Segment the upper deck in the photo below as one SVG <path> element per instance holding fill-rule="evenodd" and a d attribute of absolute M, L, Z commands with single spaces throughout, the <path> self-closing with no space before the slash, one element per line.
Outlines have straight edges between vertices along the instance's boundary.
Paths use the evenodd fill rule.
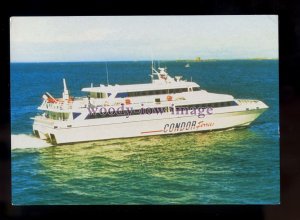
<path fill-rule="evenodd" d="M 151 83 L 124 85 L 111 85 L 95 87 L 83 88 L 82 91 L 90 93 L 87 96 L 76 98 L 75 99 L 69 96 L 69 92 L 67 88 L 65 80 L 63 80 L 64 84 L 63 98 L 54 98 L 48 92 L 43 96 L 44 100 L 42 104 L 38 109 L 42 110 L 62 113 L 78 111 L 83 111 L 89 106 L 117 106 L 122 104 L 129 105 L 132 107 L 137 108 L 141 106 L 141 104 L 149 106 L 156 105 L 168 105 L 172 104 L 177 105 L 189 105 L 205 103 L 224 102 L 232 101 L 234 99 L 231 95 L 211 93 L 204 90 L 200 90 L 200 86 L 196 83 L 183 80 L 181 76 L 175 76 L 174 78 L 168 75 L 165 68 L 159 68 L 159 72 L 152 68 Z"/>
<path fill-rule="evenodd" d="M 122 85 L 101 85 L 98 87 L 94 87 L 92 86 L 87 88 L 83 88 L 82 91 L 84 92 L 95 93 L 116 94 L 114 93 L 136 92 L 155 91 L 159 90 L 182 89 L 195 88 L 199 89 L 200 86 L 197 83 L 193 82 L 189 82 L 185 80 L 182 80 L 182 77 L 180 76 L 171 77 L 166 71 L 166 68 L 159 68 L 159 72 L 152 68 L 151 81 L 151 83 L 140 84 Z"/>
<path fill-rule="evenodd" d="M 181 82 L 167 83 L 163 84 L 149 83 L 141 84 L 123 85 L 119 85 L 117 84 L 113 86 L 114 85 L 101 85 L 98 87 L 90 87 L 84 88 L 80 91 L 87 92 L 101 92 L 105 93 L 122 92 L 127 92 L 148 91 L 161 90 L 168 89 L 189 88 L 199 88 L 199 86 L 197 83 L 193 82 L 179 81 Z"/>

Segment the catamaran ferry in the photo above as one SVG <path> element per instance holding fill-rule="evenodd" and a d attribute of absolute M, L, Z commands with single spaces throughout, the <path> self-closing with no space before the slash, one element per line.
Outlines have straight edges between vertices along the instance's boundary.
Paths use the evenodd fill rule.
<path fill-rule="evenodd" d="M 47 92 L 43 95 L 43 103 L 38 107 L 43 113 L 34 117 L 33 128 L 33 132 L 36 137 L 46 140 L 55 145 L 68 143 L 130 137 L 171 134 L 206 131 L 234 128 L 248 126 L 269 107 L 260 100 L 236 99 L 231 95 L 211 93 L 204 90 L 196 83 L 191 81 L 183 80 L 181 76 L 171 77 L 167 72 L 166 68 L 161 68 L 155 69 L 152 65 L 151 82 L 146 84 L 117 85 L 101 85 L 97 87 L 92 86 L 81 89 L 88 95 L 76 98 L 70 96 L 65 79 L 63 79 L 64 91 L 63 89 L 62 98 L 55 98 Z"/>

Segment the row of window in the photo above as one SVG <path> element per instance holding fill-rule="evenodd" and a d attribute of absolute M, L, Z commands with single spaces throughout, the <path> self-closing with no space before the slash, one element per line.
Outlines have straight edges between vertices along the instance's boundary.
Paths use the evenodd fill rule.
<path fill-rule="evenodd" d="M 202 104 L 190 105 L 176 106 L 176 108 L 206 108 L 210 107 L 215 108 L 224 107 L 235 106 L 239 105 L 234 101 L 228 101 L 230 102 L 225 102 L 209 103 Z"/>
<path fill-rule="evenodd" d="M 164 113 L 168 111 L 168 107 L 159 107 L 155 108 L 151 108 L 139 109 L 127 111 L 122 111 L 114 112 L 110 111 L 109 113 L 107 112 L 89 114 L 85 119 L 104 118 L 110 117 L 127 116 L 137 115 L 150 114 L 160 114 Z"/>
<path fill-rule="evenodd" d="M 107 94 L 106 93 L 98 92 L 90 92 L 89 96 L 92 98 L 106 98 L 107 96 Z"/>
<path fill-rule="evenodd" d="M 48 118 L 55 120 L 64 120 L 64 121 L 69 119 L 69 113 L 64 113 L 56 112 L 46 111 L 45 113 L 45 117 Z"/>
<path fill-rule="evenodd" d="M 158 95 L 165 94 L 179 93 L 186 92 L 188 91 L 188 88 L 180 88 L 176 89 L 170 89 L 158 90 L 144 91 L 130 92 L 118 93 L 116 96 L 116 98 L 135 97 L 138 96 Z M 193 91 L 199 91 L 200 89 L 199 87 L 195 87 L 194 86 Z"/>
<path fill-rule="evenodd" d="M 188 90 L 188 88 L 179 88 L 177 89 L 171 89 L 157 90 L 145 91 L 129 92 L 117 93 L 116 98 L 134 97 L 141 96 L 155 95 L 168 94 L 178 93 L 187 92 Z M 94 98 L 106 98 L 110 96 L 112 94 L 110 93 L 95 92 L 90 92 L 89 95 L 89 97 Z M 192 88 L 192 91 L 199 91 L 200 89 L 199 87 L 196 87 Z"/>
<path fill-rule="evenodd" d="M 124 116 L 128 116 L 144 114 L 161 114 L 167 112 L 168 112 L 168 107 L 158 107 L 156 108 L 148 108 L 142 109 L 130 110 L 130 112 L 126 111 L 120 111 L 116 112 L 110 111 L 108 114 L 108 112 L 89 114 L 86 118 L 86 119 L 103 118 L 111 117 Z M 231 102 L 226 102 L 210 103 L 204 104 L 188 105 L 176 106 L 176 111 L 182 111 L 182 109 L 192 109 L 207 108 L 211 107 L 214 108 L 223 107 L 234 106 L 239 105 L 234 101 L 229 101 Z M 170 111 L 172 111 L 172 107 L 170 107 Z"/>
<path fill-rule="evenodd" d="M 178 93 L 187 92 L 188 90 L 188 88 L 179 88 L 177 89 L 171 89 L 157 90 L 145 91 L 129 92 L 117 93 L 116 98 L 134 97 L 141 96 L 155 95 L 168 94 Z M 90 92 L 89 96 L 92 98 L 106 98 L 110 96 L 112 94 L 108 93 L 109 94 L 98 92 Z M 195 91 L 199 91 L 200 89 L 199 87 L 195 87 L 191 90 Z"/>

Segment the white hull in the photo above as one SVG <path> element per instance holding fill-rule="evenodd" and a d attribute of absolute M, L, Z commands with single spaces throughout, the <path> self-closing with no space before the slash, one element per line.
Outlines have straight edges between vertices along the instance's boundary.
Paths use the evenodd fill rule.
<path fill-rule="evenodd" d="M 108 139 L 136 137 L 144 136 L 182 133 L 208 131 L 245 126 L 250 124 L 266 110 L 265 108 L 245 111 L 241 111 L 217 113 L 200 118 L 196 115 L 173 115 L 169 114 L 165 115 L 142 115 L 132 116 L 128 118 L 124 117 L 118 117 L 103 119 L 86 120 L 85 124 L 81 123 L 79 124 L 73 123 L 64 127 L 54 128 L 51 123 L 47 124 L 36 121 L 33 125 L 34 132 L 38 131 L 38 136 L 42 139 L 48 139 L 54 144 L 63 144 L 67 143 L 91 141 Z"/>

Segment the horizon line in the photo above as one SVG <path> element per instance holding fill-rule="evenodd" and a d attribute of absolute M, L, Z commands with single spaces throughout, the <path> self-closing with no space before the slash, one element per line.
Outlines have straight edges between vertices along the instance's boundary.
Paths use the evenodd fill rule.
<path fill-rule="evenodd" d="M 196 59 L 161 59 L 153 60 L 154 61 L 167 61 L 186 62 L 196 62 L 215 61 L 221 61 L 240 60 L 257 60 L 255 61 L 264 60 L 279 60 L 279 58 L 278 57 L 274 58 L 256 57 L 257 58 L 216 58 L 202 59 L 199 61 L 194 60 Z M 87 63 L 106 62 L 151 62 L 152 60 L 95 60 L 85 61 L 81 61 L 77 60 L 79 61 L 10 61 L 11 65 L 13 63 Z"/>

